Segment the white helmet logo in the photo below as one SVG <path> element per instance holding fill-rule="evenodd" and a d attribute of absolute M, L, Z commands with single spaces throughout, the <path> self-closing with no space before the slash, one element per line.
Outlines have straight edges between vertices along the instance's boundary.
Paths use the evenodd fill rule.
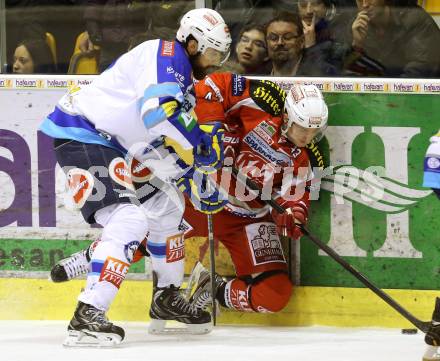
<path fill-rule="evenodd" d="M 215 17 L 207 13 L 208 14 L 203 15 L 203 18 L 207 20 L 212 26 L 216 26 L 219 22 Z"/>

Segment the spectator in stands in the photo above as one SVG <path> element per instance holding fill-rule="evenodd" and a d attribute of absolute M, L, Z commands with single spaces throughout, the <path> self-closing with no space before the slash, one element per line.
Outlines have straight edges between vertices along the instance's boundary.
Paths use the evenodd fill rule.
<path fill-rule="evenodd" d="M 247 75 L 267 75 L 270 71 L 270 67 L 265 36 L 265 30 L 263 26 L 254 24 L 251 24 L 244 26 L 239 35 L 239 39 L 236 46 L 236 58 L 235 60 L 238 64 L 238 68 L 236 72 Z"/>
<path fill-rule="evenodd" d="M 346 42 L 347 34 L 347 24 L 352 21 L 353 16 L 354 2 L 352 7 L 345 5 L 346 6 L 336 7 L 342 0 L 297 0 L 298 13 L 302 21 L 304 31 L 305 43 L 305 47 L 308 48 L 316 44 L 323 43 L 330 40 L 333 44 Z"/>
<path fill-rule="evenodd" d="M 225 20 L 231 32 L 231 36 L 233 41 L 231 49 L 235 50 L 239 35 L 242 27 L 251 24 L 257 24 L 264 25 L 273 18 L 276 12 L 288 10 L 292 8 L 292 0 L 223 0 L 215 1 L 215 10 L 221 14 Z M 230 56 L 235 56 L 234 51 Z"/>
<path fill-rule="evenodd" d="M 54 36 L 56 44 L 57 64 L 56 73 L 66 73 L 71 55 L 72 45 L 78 33 L 84 26 L 82 22 L 82 15 L 83 11 L 80 4 L 83 0 L 5 0 L 6 34 L 6 44 L 7 58 L 12 59 L 17 43 L 24 39 L 32 39 L 38 36 L 44 38 L 47 32 Z"/>
<path fill-rule="evenodd" d="M 55 72 L 55 68 L 49 48 L 45 40 L 39 39 L 32 39 L 19 42 L 14 52 L 12 69 L 13 73 L 20 74 L 34 74 L 32 73 L 40 74 L 51 73 Z"/>
<path fill-rule="evenodd" d="M 266 27 L 266 37 L 268 48 L 268 55 L 272 62 L 272 70 L 271 75 L 276 76 L 296 76 L 302 57 L 304 45 L 304 41 L 303 28 L 300 20 L 295 14 L 283 13 L 269 21 Z"/>
<path fill-rule="evenodd" d="M 430 15 L 418 6 L 416 0 L 357 0 L 358 13 L 352 24 L 352 43 L 353 53 L 346 59 L 347 69 L 356 75 L 370 75 L 373 69 L 373 75 L 380 75 L 388 77 L 406 77 L 423 78 L 438 77 L 440 73 L 440 30 Z"/>
<path fill-rule="evenodd" d="M 272 62 L 272 70 L 271 75 L 276 76 L 333 76 L 338 75 L 341 68 L 340 59 L 332 59 L 329 47 L 321 45 L 315 45 L 305 49 L 305 41 L 302 21 L 297 14 L 286 12 L 280 13 L 267 24 L 266 29 L 266 37 L 268 48 L 268 55 Z"/>

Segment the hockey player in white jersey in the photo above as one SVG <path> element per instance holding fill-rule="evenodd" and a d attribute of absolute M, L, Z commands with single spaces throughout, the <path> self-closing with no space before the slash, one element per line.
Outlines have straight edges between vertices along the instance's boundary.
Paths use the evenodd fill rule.
<path fill-rule="evenodd" d="M 170 242 L 181 236 L 178 229 L 182 216 L 183 208 L 167 200 L 169 192 L 153 187 L 145 193 L 140 206 L 129 171 L 130 161 L 150 159 L 153 172 L 171 164 L 172 173 L 169 177 L 177 177 L 182 168 L 201 169 L 208 167 L 218 168 L 222 161 L 222 131 L 212 126 L 207 133 L 198 126 L 194 111 L 193 76 L 199 79 L 223 63 L 228 58 L 231 39 L 228 28 L 220 15 L 211 9 L 194 9 L 183 16 L 175 41 L 152 40 L 143 43 L 122 56 L 87 87 L 71 89 L 59 102 L 54 111 L 43 121 L 40 130 L 53 138 L 57 161 L 66 173 L 72 204 L 80 209 L 86 222 L 103 226 L 102 236 L 93 253 L 85 289 L 78 298 L 79 302 L 69 326 L 65 346 L 89 345 L 110 346 L 120 343 L 124 337 L 124 330 L 108 321 L 105 315 L 128 271 L 135 251 L 147 233 L 154 235 L 155 243 L 150 249 L 154 270 L 157 277 L 153 298 L 155 310 L 153 317 L 177 320 L 190 325 L 204 325 L 210 322 L 210 313 L 199 311 L 182 298 L 179 289 L 183 279 L 183 260 L 170 251 Z M 171 148 L 164 146 L 165 136 L 171 138 L 178 148 L 191 152 L 192 158 L 189 164 L 182 164 Z M 158 212 L 165 216 L 157 217 Z"/>
<path fill-rule="evenodd" d="M 423 186 L 432 188 L 440 199 L 440 129 L 439 132 L 430 138 L 431 143 L 428 148 L 426 152 L 424 163 L 424 175 Z"/>
<path fill-rule="evenodd" d="M 430 144 L 426 152 L 424 163 L 424 171 L 423 186 L 426 187 L 432 188 L 440 200 L 440 129 L 439 132 L 430 138 Z M 433 312 L 431 324 L 425 336 L 425 342 L 427 346 L 425 353 L 423 357 L 423 361 L 431 361 L 440 360 L 440 299 L 437 297 L 435 308 Z"/>

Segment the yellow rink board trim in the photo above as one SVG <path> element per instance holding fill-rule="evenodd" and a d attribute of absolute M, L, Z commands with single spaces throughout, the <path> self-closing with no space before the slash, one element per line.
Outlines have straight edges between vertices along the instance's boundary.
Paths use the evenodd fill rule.
<path fill-rule="evenodd" d="M 231 324 L 245 324 L 287 326 L 302 326 L 317 325 L 347 327 L 383 327 L 410 328 L 411 324 L 368 289 L 331 287 L 296 287 L 288 305 L 281 313 L 271 314 L 239 313 L 223 309 L 218 323 Z M 36 279 L 17 279 L 5 278 L 0 280 L 0 320 L 70 320 L 76 304 L 76 298 L 84 284 L 84 280 L 77 280 L 65 283 L 55 284 L 48 280 Z M 135 281 L 127 280 L 123 284 L 108 316 L 111 320 L 140 321 L 149 321 L 148 312 L 151 300 L 152 286 L 151 281 Z M 409 311 L 421 320 L 430 320 L 434 307 L 435 297 L 440 295 L 440 291 L 420 290 L 386 290 L 387 293 Z"/>

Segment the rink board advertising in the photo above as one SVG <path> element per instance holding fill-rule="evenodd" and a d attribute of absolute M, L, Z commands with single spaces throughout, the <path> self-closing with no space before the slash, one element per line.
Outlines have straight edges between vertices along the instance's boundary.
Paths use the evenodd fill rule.
<path fill-rule="evenodd" d="M 329 107 L 329 126 L 326 136 L 320 145 L 328 166 L 324 171 L 319 199 L 313 200 L 309 228 L 313 232 L 381 288 L 422 289 L 436 289 L 440 287 L 440 238 L 437 233 L 440 228 L 440 203 L 430 190 L 422 187 L 424 154 L 430 137 L 440 126 L 440 81 L 373 80 L 363 81 L 349 79 L 313 80 L 323 90 Z M 82 219 L 79 213 L 66 209 L 63 198 L 65 183 L 64 175 L 56 164 L 49 137 L 37 131 L 39 123 L 49 113 L 68 87 L 81 86 L 90 82 L 91 77 L 56 77 L 46 78 L 35 76 L 27 78 L 9 77 L 0 78 L 0 208 L 0 273 L 24 276 L 47 271 L 59 259 L 88 245 L 90 241 L 99 236 L 100 230 L 89 226 Z M 300 285 L 361 287 L 356 280 L 304 237 L 299 246 Z M 187 264 L 191 265 L 196 258 L 209 259 L 206 239 L 194 239 L 186 243 Z M 226 251 L 221 247 L 217 261 L 219 273 L 234 274 Z M 142 261 L 130 270 L 140 276 L 148 266 Z M 280 84 L 287 87 L 287 79 L 281 79 Z"/>

